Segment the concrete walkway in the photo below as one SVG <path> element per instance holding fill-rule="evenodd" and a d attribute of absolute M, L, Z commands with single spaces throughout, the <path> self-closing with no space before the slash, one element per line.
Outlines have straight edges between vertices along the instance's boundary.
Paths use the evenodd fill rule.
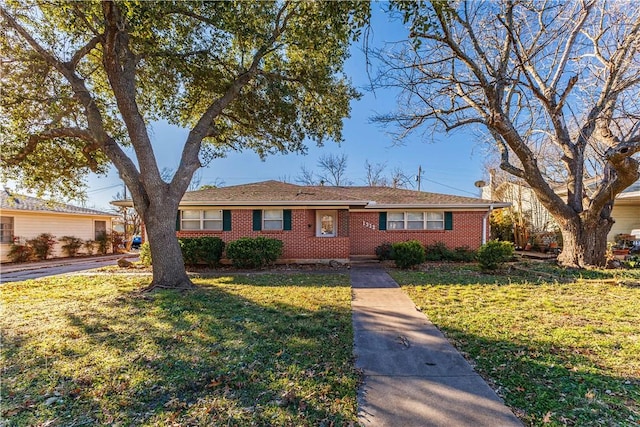
<path fill-rule="evenodd" d="M 358 393 L 359 422 L 366 426 L 523 426 L 495 393 L 425 316 L 381 267 L 352 267 L 350 272 L 353 296 L 352 307 L 355 344 L 356 367 L 364 372 L 364 382 Z"/>

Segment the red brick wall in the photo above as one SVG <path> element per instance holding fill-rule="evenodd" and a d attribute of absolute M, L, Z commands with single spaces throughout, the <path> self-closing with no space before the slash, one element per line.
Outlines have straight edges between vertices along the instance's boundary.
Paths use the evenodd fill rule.
<path fill-rule="evenodd" d="M 315 210 L 308 210 L 298 209 L 292 210 L 292 230 L 284 231 L 253 231 L 253 209 L 245 210 L 232 210 L 232 231 L 177 231 L 177 237 L 186 237 L 217 236 L 227 243 L 242 237 L 251 237 L 264 236 L 278 239 L 283 241 L 283 259 L 349 259 L 350 244 L 348 236 L 341 235 L 340 220 L 339 214 L 339 222 L 338 237 L 315 237 L 316 219 Z"/>
<path fill-rule="evenodd" d="M 432 231 L 418 230 L 413 231 L 403 230 L 379 230 L 379 212 L 352 212 L 350 222 L 351 255 L 374 255 L 376 247 L 385 242 L 393 243 L 410 240 L 417 240 L 426 245 L 432 244 L 436 242 L 443 242 L 450 248 L 466 246 L 476 250 L 482 243 L 482 223 L 485 212 L 457 212 L 453 211 L 453 229 Z"/>
<path fill-rule="evenodd" d="M 245 210 L 232 210 L 232 231 L 177 231 L 178 237 L 218 236 L 226 242 L 236 240 L 241 237 L 252 237 L 263 236 L 275 238 L 284 241 L 283 259 L 345 259 L 352 255 L 374 255 L 376 247 L 385 242 L 396 242 L 416 239 L 427 245 L 442 241 L 450 248 L 465 246 L 476 249 L 482 244 L 482 222 L 485 212 L 453 212 L 453 230 L 441 231 L 419 231 L 393 230 L 379 231 L 379 212 L 349 212 L 345 210 L 338 211 L 338 237 L 316 237 L 316 209 L 292 209 L 292 231 L 253 231 L 252 209 Z"/>

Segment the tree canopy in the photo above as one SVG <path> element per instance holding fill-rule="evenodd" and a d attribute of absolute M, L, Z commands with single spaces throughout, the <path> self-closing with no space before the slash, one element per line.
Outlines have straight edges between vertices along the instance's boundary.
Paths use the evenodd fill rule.
<path fill-rule="evenodd" d="M 0 41 L 2 86 L 0 129 L 3 135 L 2 174 L 31 189 L 75 196 L 88 172 L 104 172 L 108 163 L 113 163 L 129 188 L 136 207 L 148 229 L 154 261 L 178 268 L 168 257 L 167 244 L 181 263 L 178 246 L 160 237 L 171 230 L 178 204 L 197 169 L 229 150 L 253 150 L 262 156 L 277 152 L 304 152 L 306 141 L 341 140 L 342 119 L 349 114 L 349 101 L 358 95 L 342 71 L 349 45 L 369 16 L 368 2 L 263 1 L 195 2 L 114 1 L 61 2 L 5 1 L 0 9 L 4 29 Z M 170 182 L 163 181 L 155 158 L 149 124 L 160 119 L 191 129 L 186 140 L 174 142 L 183 146 L 180 162 Z M 159 280 L 157 264 L 154 268 L 154 283 L 187 280 L 182 268 L 182 279 Z"/>

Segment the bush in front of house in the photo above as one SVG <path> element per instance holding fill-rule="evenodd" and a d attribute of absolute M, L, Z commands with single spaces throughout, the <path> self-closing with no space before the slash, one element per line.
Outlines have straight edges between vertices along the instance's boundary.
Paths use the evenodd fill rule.
<path fill-rule="evenodd" d="M 185 265 L 190 265 L 205 264 L 210 267 L 218 266 L 225 247 L 225 242 L 218 237 L 197 237 L 195 238 L 178 238 L 181 249 Z"/>
<path fill-rule="evenodd" d="M 477 253 L 473 250 L 466 246 L 455 247 L 452 253 L 453 257 L 452 261 L 463 262 L 472 262 L 476 260 Z"/>
<path fill-rule="evenodd" d="M 98 246 L 98 253 L 103 255 L 107 254 L 109 246 L 111 242 L 111 237 L 108 233 L 104 232 L 98 234 L 96 238 L 96 242 Z"/>
<path fill-rule="evenodd" d="M 53 248 L 57 243 L 54 236 L 49 233 L 42 233 L 36 237 L 32 239 L 27 240 L 27 245 L 31 247 L 33 255 L 36 259 L 41 260 L 45 260 L 52 254 Z"/>
<path fill-rule="evenodd" d="M 93 253 L 95 249 L 95 244 L 96 242 L 92 240 L 86 240 L 83 244 L 83 246 L 88 256 L 89 255 L 93 255 Z"/>
<path fill-rule="evenodd" d="M 377 257 L 380 261 L 383 261 L 392 259 L 392 244 L 389 242 L 383 242 L 383 243 L 375 248 L 375 252 Z"/>
<path fill-rule="evenodd" d="M 31 259 L 33 255 L 32 248 L 28 245 L 19 243 L 21 238 L 14 238 L 14 240 L 11 244 L 7 256 L 12 262 L 20 263 L 18 262 L 25 262 Z"/>
<path fill-rule="evenodd" d="M 82 247 L 84 243 L 82 239 L 74 236 L 64 236 L 59 239 L 63 244 L 61 247 L 65 256 L 72 257 L 76 256 L 80 248 Z"/>
<path fill-rule="evenodd" d="M 410 241 L 393 243 L 392 248 L 392 256 L 397 267 L 405 269 L 421 264 L 426 261 L 425 248 L 418 240 L 412 240 Z"/>
<path fill-rule="evenodd" d="M 481 269 L 484 271 L 489 270 L 494 270 L 500 267 L 505 262 L 509 261 L 512 257 L 514 253 L 514 246 L 512 242 L 492 240 L 480 247 L 477 252 L 477 260 Z"/>
<path fill-rule="evenodd" d="M 426 246 L 425 249 L 425 257 L 427 261 L 445 261 L 454 260 L 455 257 L 453 251 L 448 248 L 443 242 L 436 242 Z"/>
<path fill-rule="evenodd" d="M 152 258 L 151 253 L 150 246 L 148 242 L 144 242 L 140 247 L 139 254 L 139 259 L 142 264 L 148 267 L 152 265 Z"/>
<path fill-rule="evenodd" d="M 266 266 L 272 264 L 282 255 L 283 247 L 283 243 L 281 240 L 260 236 L 255 238 L 245 237 L 228 243 L 226 249 L 226 257 L 231 260 L 233 265 L 240 268 L 257 268 Z"/>

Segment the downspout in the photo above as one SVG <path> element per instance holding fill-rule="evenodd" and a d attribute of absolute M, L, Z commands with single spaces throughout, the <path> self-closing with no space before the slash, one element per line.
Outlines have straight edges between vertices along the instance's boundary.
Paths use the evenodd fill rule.
<path fill-rule="evenodd" d="M 487 234 L 489 226 L 489 222 L 488 220 L 491 213 L 494 209 L 494 204 L 490 204 L 489 206 L 489 210 L 487 212 L 483 217 L 482 226 L 482 243 L 483 245 L 487 243 Z"/>

